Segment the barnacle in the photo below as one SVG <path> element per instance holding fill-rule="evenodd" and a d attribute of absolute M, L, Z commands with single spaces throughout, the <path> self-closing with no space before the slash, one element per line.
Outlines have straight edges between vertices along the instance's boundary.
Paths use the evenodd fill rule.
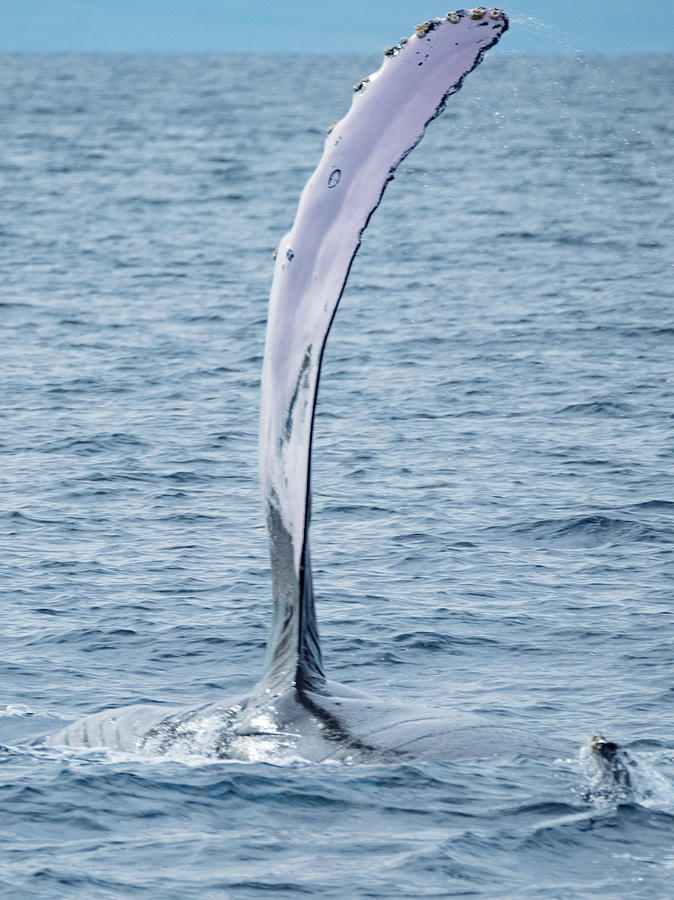
<path fill-rule="evenodd" d="M 456 24 L 460 22 L 460 16 L 455 12 L 449 12 L 446 14 L 446 18 L 451 24 Z"/>
<path fill-rule="evenodd" d="M 395 49 L 395 48 L 391 46 L 387 46 L 384 50 L 384 55 L 386 56 L 390 56 L 394 55 Z"/>
<path fill-rule="evenodd" d="M 495 8 L 490 10 L 489 15 L 490 18 L 496 20 L 500 19 L 502 15 L 502 11 L 499 9 Z"/>
<path fill-rule="evenodd" d="M 471 10 L 471 18 L 475 20 L 479 20 L 484 16 L 486 12 L 486 8 L 478 7 Z"/>

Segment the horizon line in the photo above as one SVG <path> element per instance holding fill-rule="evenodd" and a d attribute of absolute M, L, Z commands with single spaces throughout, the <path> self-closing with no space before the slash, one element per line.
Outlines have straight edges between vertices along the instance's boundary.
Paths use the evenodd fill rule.
<path fill-rule="evenodd" d="M 112 56 L 133 55 L 205 55 L 280 56 L 284 57 L 297 56 L 350 56 L 359 57 L 381 55 L 370 51 L 359 51 L 309 50 L 301 51 L 263 50 L 213 49 L 134 49 L 130 50 L 116 49 L 0 49 L 0 55 L 108 55 Z M 614 51 L 600 50 L 556 50 L 544 51 L 514 50 L 502 48 L 492 56 L 504 57 L 546 57 L 550 56 L 563 57 L 594 56 L 674 56 L 674 50 L 619 50 Z"/>

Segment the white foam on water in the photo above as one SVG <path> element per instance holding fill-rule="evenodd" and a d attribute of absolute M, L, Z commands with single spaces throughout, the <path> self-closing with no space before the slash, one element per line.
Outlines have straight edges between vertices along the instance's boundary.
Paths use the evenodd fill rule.
<path fill-rule="evenodd" d="M 52 718 L 65 721 L 69 720 L 71 717 L 49 710 L 45 710 L 33 709 L 22 704 L 9 704 L 0 708 L 0 718 L 8 717 L 9 718 L 27 718 L 36 716 L 41 717 Z"/>

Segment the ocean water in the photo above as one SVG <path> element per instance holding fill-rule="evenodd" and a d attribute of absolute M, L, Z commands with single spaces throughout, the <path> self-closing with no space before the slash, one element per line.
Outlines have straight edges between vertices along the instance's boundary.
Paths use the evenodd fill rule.
<path fill-rule="evenodd" d="M 375 694 L 475 712 L 558 739 L 559 756 L 379 765 L 313 764 L 297 758 L 244 763 L 48 750 L 33 741 L 92 711 L 146 701 L 192 706 L 248 692 L 261 672 L 269 616 L 270 580 L 256 469 L 258 392 L 273 249 L 292 221 L 299 192 L 321 154 L 325 128 L 349 108 L 352 83 L 379 65 L 379 57 L 8 55 L 0 57 L 0 591 L 0 893 L 17 898 L 500 897 L 671 897 L 674 874 L 674 318 L 672 302 L 672 57 L 597 58 L 492 56 L 476 71 L 399 170 L 365 236 L 326 350 L 314 441 L 312 548 L 326 667 L 330 676 Z M 632 795 L 603 791 L 576 752 L 598 730 L 629 748 L 636 765 Z"/>

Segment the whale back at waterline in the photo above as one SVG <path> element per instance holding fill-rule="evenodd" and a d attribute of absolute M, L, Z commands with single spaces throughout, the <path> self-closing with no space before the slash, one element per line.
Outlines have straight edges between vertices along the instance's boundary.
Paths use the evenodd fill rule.
<path fill-rule="evenodd" d="M 260 429 L 260 475 L 270 539 L 273 586 L 273 618 L 264 677 L 251 696 L 167 715 L 166 708 L 142 707 L 97 714 L 64 730 L 52 741 L 72 746 L 99 746 L 167 752 L 178 744 L 225 758 L 260 759 L 291 753 L 313 759 L 344 758 L 368 759 L 385 754 L 442 758 L 492 755 L 509 749 L 531 753 L 547 750 L 543 742 L 529 735 L 494 728 L 479 717 L 379 702 L 324 679 L 315 615 L 308 540 L 310 504 L 310 459 L 316 394 L 325 342 L 363 232 L 397 166 L 422 137 L 426 127 L 507 28 L 507 19 L 499 10 L 460 11 L 418 26 L 414 35 L 388 50 L 382 68 L 356 85 L 352 108 L 330 131 L 320 164 L 304 189 L 293 228 L 280 242 L 271 293 L 262 382 Z"/>

